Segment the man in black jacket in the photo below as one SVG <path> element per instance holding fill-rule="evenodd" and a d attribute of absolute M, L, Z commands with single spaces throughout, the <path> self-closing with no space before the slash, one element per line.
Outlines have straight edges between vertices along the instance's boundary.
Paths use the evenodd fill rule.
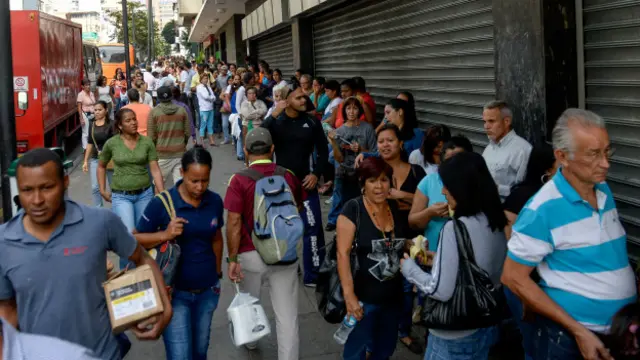
<path fill-rule="evenodd" d="M 288 93 L 277 105 L 271 116 L 263 121 L 262 126 L 270 131 L 275 149 L 276 163 L 292 171 L 301 182 L 306 193 L 303 209 L 301 215 L 305 223 L 305 232 L 303 244 L 304 284 L 311 287 L 315 286 L 319 268 L 324 257 L 324 236 L 319 196 L 317 190 L 318 179 L 324 171 L 328 160 L 328 144 L 321 124 L 307 113 L 307 98 L 301 88 L 296 88 Z M 312 161 L 315 149 L 315 161 Z"/>

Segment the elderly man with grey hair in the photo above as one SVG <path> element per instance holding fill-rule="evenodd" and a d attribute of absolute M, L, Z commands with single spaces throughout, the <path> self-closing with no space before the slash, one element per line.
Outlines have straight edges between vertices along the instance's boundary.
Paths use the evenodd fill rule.
<path fill-rule="evenodd" d="M 612 192 L 605 180 L 613 151 L 603 119 L 593 112 L 577 109 L 567 109 L 558 120 L 552 135 L 555 156 L 562 167 L 525 206 L 513 227 L 513 234 L 508 243 L 509 249 L 501 281 L 511 289 L 536 316 L 536 359 L 614 359 L 602 340 L 608 333 L 612 316 L 627 304 L 635 302 L 637 294 L 635 277 L 627 256 L 625 231 L 621 224 Z M 529 276 L 535 267 L 542 280 L 537 284 Z"/>
<path fill-rule="evenodd" d="M 497 100 L 489 103 L 484 106 L 483 114 L 484 128 L 490 141 L 488 146 L 484 150 L 483 155 L 492 176 L 498 187 L 499 194 L 503 202 L 510 193 L 513 186 L 521 182 L 525 179 L 527 165 L 532 147 L 526 140 L 516 134 L 512 127 L 512 120 L 513 116 L 512 112 L 504 101 Z"/>

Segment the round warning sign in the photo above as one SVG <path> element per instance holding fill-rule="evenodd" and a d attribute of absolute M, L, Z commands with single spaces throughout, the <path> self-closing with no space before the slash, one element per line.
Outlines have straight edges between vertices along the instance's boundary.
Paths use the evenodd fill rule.
<path fill-rule="evenodd" d="M 28 77 L 24 76 L 17 76 L 19 77 L 14 77 L 14 91 L 28 91 Z"/>

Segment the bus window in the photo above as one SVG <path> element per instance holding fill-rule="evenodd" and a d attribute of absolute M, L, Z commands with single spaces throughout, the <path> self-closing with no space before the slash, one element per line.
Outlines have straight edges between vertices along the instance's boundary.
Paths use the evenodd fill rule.
<path fill-rule="evenodd" d="M 124 48 L 120 46 L 100 46 L 100 53 L 101 59 L 103 63 L 122 63 L 125 61 L 125 57 Z"/>

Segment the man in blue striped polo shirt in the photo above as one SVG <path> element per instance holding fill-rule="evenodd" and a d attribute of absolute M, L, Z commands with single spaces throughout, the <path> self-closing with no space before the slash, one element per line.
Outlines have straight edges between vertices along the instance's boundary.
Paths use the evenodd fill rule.
<path fill-rule="evenodd" d="M 513 227 L 513 233 L 508 245 L 509 250 L 502 278 L 503 283 L 521 298 L 526 307 L 536 312 L 536 359 L 613 359 L 601 339 L 608 333 L 612 316 L 623 306 L 636 300 L 636 286 L 634 274 L 629 264 L 626 248 L 626 234 L 620 222 L 611 190 L 605 182 L 609 167 L 609 160 L 613 152 L 603 119 L 593 112 L 577 109 L 567 109 L 558 120 L 552 134 L 555 155 L 562 168 L 525 206 Z M 529 276 L 536 267 L 542 280 L 537 285 Z"/>

